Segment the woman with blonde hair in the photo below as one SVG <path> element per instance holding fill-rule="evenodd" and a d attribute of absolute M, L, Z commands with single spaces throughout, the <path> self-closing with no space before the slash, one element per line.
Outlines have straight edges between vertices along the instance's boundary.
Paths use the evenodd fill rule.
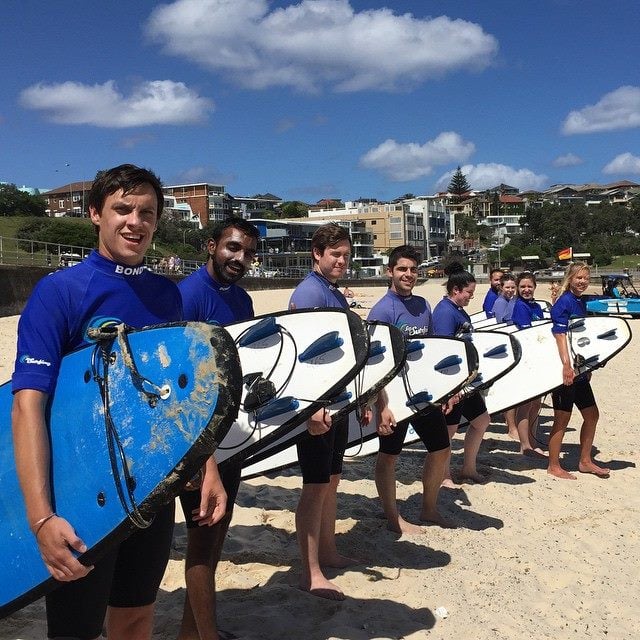
<path fill-rule="evenodd" d="M 570 419 L 574 403 L 582 414 L 583 422 L 580 433 L 580 456 L 577 470 L 582 473 L 589 473 L 603 478 L 609 476 L 609 469 L 597 465 L 592 457 L 592 449 L 599 413 L 590 383 L 591 374 L 576 374 L 567 335 L 571 318 L 586 317 L 586 306 L 582 296 L 586 291 L 590 282 L 590 270 L 585 262 L 575 262 L 568 266 L 557 300 L 551 309 L 552 331 L 556 341 L 562 365 L 563 384 L 552 391 L 554 418 L 549 439 L 549 458 L 548 473 L 562 479 L 576 479 L 576 476 L 565 470 L 560 463 L 560 452 L 565 431 Z"/>

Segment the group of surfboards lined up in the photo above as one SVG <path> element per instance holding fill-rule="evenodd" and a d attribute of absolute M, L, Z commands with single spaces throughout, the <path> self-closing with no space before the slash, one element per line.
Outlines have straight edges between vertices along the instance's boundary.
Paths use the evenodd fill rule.
<path fill-rule="evenodd" d="M 408 244 L 394 249 L 388 257 L 389 289 L 369 311 L 366 322 L 352 311 L 338 284 L 348 267 L 353 246 L 347 230 L 334 223 L 321 226 L 311 238 L 313 269 L 293 291 L 287 311 L 256 318 L 250 296 L 238 284 L 255 259 L 260 232 L 251 222 L 233 217 L 220 224 L 207 242 L 207 263 L 177 284 L 141 267 L 163 208 L 162 184 L 150 170 L 122 164 L 98 174 L 88 197 L 88 211 L 97 231 L 98 247 L 83 263 L 47 276 L 36 285 L 19 321 L 14 375 L 0 390 L 3 441 L 0 450 L 0 523 L 8 566 L 1 579 L 0 616 L 5 616 L 45 594 L 49 637 L 98 639 L 105 627 L 108 637 L 152 638 L 154 602 L 168 560 L 178 496 L 187 522 L 186 595 L 179 637 L 225 638 L 217 623 L 215 574 L 241 479 L 299 464 L 303 483 L 294 521 L 301 560 L 300 589 L 315 596 L 341 601 L 346 595 L 324 575 L 327 567 L 342 568 L 359 562 L 339 552 L 335 539 L 337 491 L 345 458 L 376 453 L 375 480 L 389 529 L 400 534 L 423 530 L 400 515 L 396 499 L 395 468 L 404 445 L 421 439 L 426 449 L 420 522 L 445 527 L 456 527 L 437 508 L 440 488 L 488 480 L 475 463 L 491 414 L 504 412 L 512 435 L 520 440 L 522 454 L 544 458 L 553 477 L 576 479 L 560 465 L 562 441 L 574 404 L 583 415 L 578 471 L 606 477 L 610 472 L 591 458 L 598 412 L 589 381 L 592 372 L 624 348 L 632 336 L 626 320 L 615 317 L 587 317 L 583 297 L 589 284 L 589 268 L 581 262 L 571 265 L 553 306 L 535 301 L 536 277 L 527 271 L 514 277 L 495 269 L 482 313 L 471 316 L 464 310 L 475 293 L 476 279 L 459 264 L 449 267 L 445 295 L 434 307 L 415 293 L 420 257 Z M 542 395 L 552 392 L 554 418 L 546 453 L 533 436 Z M 463 463 L 457 476 L 450 473 L 451 439 L 465 423 Z"/>

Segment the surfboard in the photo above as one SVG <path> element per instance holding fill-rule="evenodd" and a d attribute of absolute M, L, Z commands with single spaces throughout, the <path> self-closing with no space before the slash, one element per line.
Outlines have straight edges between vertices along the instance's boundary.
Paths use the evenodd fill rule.
<path fill-rule="evenodd" d="M 237 419 L 216 451 L 215 456 L 221 467 L 238 462 L 280 441 L 294 437 L 305 429 L 304 422 L 330 399 L 341 393 L 363 367 L 368 358 L 369 338 L 366 328 L 358 315 L 349 310 L 331 308 L 291 310 L 225 326 L 237 345 L 243 373 L 242 399 Z"/>
<path fill-rule="evenodd" d="M 484 310 L 470 315 L 471 320 L 474 331 L 476 330 L 496 328 L 506 325 L 508 323 L 498 323 L 495 317 L 488 318 Z M 544 317 L 546 319 L 550 318 L 551 303 L 545 300 L 536 299 L 535 301 L 540 305 L 543 311 Z"/>
<path fill-rule="evenodd" d="M 595 315 L 622 315 L 629 316 L 633 318 L 640 318 L 640 298 L 599 298 L 586 301 L 587 313 Z"/>
<path fill-rule="evenodd" d="M 72 524 L 89 549 L 79 558 L 86 564 L 92 564 L 112 545 L 147 523 L 159 509 L 173 499 L 220 442 L 235 417 L 240 397 L 241 377 L 240 364 L 232 338 L 223 328 L 201 323 L 181 323 L 136 330 L 118 328 L 117 333 L 107 335 L 94 347 L 86 347 L 63 357 L 56 390 L 51 395 L 47 413 L 51 447 L 51 485 L 54 510 Z M 0 544 L 4 558 L 0 584 L 0 618 L 7 615 L 43 595 L 57 585 L 44 566 L 34 537 L 29 528 L 14 461 L 11 422 L 11 383 L 0 386 Z"/>
<path fill-rule="evenodd" d="M 405 339 L 403 333 L 392 325 L 381 322 L 364 322 L 369 335 L 369 352 L 365 366 L 338 396 L 332 398 L 333 402 L 326 408 L 334 420 L 348 414 L 359 416 L 356 405 L 363 405 L 393 378 L 404 364 L 406 356 Z M 250 477 L 285 468 L 298 463 L 297 449 L 294 443 L 298 437 L 302 437 L 302 433 L 286 432 L 270 446 L 265 447 L 246 460 L 243 469 L 243 477 Z"/>
<path fill-rule="evenodd" d="M 457 389 L 453 393 L 461 390 L 466 393 L 480 391 L 488 387 L 515 367 L 521 356 L 520 346 L 517 340 L 506 332 L 472 332 L 461 335 L 460 339 L 472 346 L 476 354 L 476 375 L 471 377 L 469 381 Z M 372 437 L 375 433 L 375 422 L 368 427 L 359 430 L 362 435 L 358 438 L 357 425 L 353 425 L 356 438 L 349 441 L 349 448 L 346 455 L 354 457 L 376 453 L 378 445 L 377 440 L 368 440 L 367 436 Z M 419 438 L 414 430 L 409 428 L 405 437 L 405 444 L 409 444 Z M 400 411 L 397 415 L 391 403 L 389 403 L 397 422 L 409 416 Z"/>
<path fill-rule="evenodd" d="M 552 322 L 543 320 L 535 323 L 532 327 L 520 330 L 514 329 L 513 334 L 521 345 L 521 358 L 517 365 L 506 375 L 494 383 L 486 392 L 485 403 L 490 414 L 500 412 L 547 393 L 562 384 L 562 367 L 555 339 L 551 331 Z M 568 336 L 573 352 L 582 359 L 582 364 L 576 369 L 581 373 L 599 368 L 628 345 L 631 338 L 631 331 L 626 319 L 615 317 L 588 317 L 571 320 Z"/>

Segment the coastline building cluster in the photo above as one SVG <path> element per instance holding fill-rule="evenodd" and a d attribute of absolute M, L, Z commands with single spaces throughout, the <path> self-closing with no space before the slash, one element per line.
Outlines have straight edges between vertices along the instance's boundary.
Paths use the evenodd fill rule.
<path fill-rule="evenodd" d="M 382 274 L 388 252 L 398 246 L 407 244 L 414 247 L 427 267 L 437 263 L 438 258 L 452 248 L 467 252 L 474 248 L 456 232 L 462 217 L 471 216 L 480 224 L 488 226 L 495 244 L 503 247 L 511 235 L 523 232 L 521 218 L 529 207 L 540 207 L 546 204 L 562 205 L 567 204 L 630 206 L 640 201 L 640 184 L 627 180 L 606 184 L 557 184 L 543 191 L 520 191 L 515 187 L 503 183 L 484 190 L 470 190 L 461 194 L 445 192 L 419 196 L 407 194 L 390 202 L 362 198 L 351 201 L 325 199 L 310 205 L 299 204 L 306 217 L 285 217 L 282 198 L 270 193 L 242 196 L 228 194 L 224 185 L 203 182 L 165 186 L 165 211 L 175 220 L 193 225 L 196 230 L 236 214 L 250 220 L 259 228 L 261 236 L 258 259 L 260 274 L 270 276 L 281 275 L 295 277 L 304 275 L 311 267 L 309 253 L 311 235 L 321 225 L 333 220 L 347 227 L 354 241 L 353 267 L 356 275 L 373 276 Z M 85 212 L 85 197 L 91 187 L 92 181 L 78 181 L 38 193 L 46 201 L 46 214 L 52 217 L 72 216 L 81 217 Z"/>

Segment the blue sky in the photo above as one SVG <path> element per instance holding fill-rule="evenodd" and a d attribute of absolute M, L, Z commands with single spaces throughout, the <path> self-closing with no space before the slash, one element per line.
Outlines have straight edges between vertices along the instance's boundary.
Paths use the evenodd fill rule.
<path fill-rule="evenodd" d="M 505 182 L 525 190 L 565 182 L 611 182 L 625 178 L 640 182 L 640 4 L 635 0 L 291 0 L 179 0 L 162 4 L 145 0 L 127 3 L 26 0 L 5 0 L 0 25 L 0 57 L 3 69 L 0 102 L 0 180 L 44 188 L 93 177 L 97 170 L 127 161 L 154 169 L 166 184 L 206 181 L 225 184 L 230 194 L 246 196 L 269 191 L 287 200 L 314 202 L 325 197 L 393 199 L 405 193 L 426 194 L 445 188 L 453 171 L 460 164 L 474 189 Z"/>

